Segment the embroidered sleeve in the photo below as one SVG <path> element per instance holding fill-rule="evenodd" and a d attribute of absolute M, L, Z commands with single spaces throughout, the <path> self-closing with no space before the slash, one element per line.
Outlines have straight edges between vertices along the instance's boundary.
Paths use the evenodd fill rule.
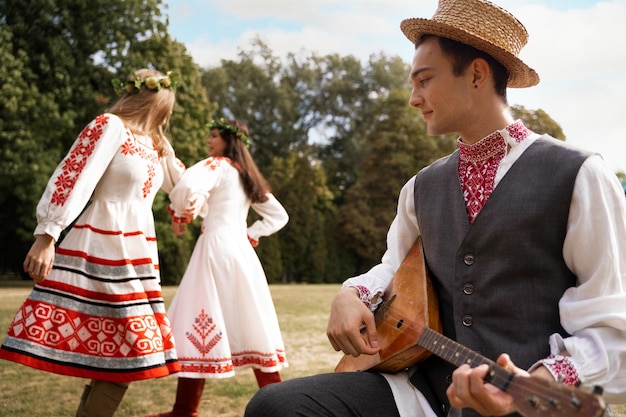
<path fill-rule="evenodd" d="M 37 225 L 34 234 L 47 234 L 57 240 L 62 230 L 77 218 L 88 202 L 95 188 L 110 162 L 128 138 L 132 136 L 131 132 L 127 130 L 119 118 L 111 114 L 101 114 L 88 124 L 78 136 L 68 153 L 57 167 L 50 178 L 37 207 Z"/>
<path fill-rule="evenodd" d="M 550 356 L 535 363 L 529 370 L 530 372 L 538 367 L 543 365 L 551 374 L 555 380 L 568 386 L 577 387 L 581 383 L 574 358 L 569 356 L 555 355 L 550 355 Z"/>

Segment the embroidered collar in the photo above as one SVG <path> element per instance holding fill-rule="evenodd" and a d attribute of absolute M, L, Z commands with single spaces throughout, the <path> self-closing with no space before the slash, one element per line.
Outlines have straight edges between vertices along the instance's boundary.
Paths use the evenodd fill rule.
<path fill-rule="evenodd" d="M 512 147 L 520 143 L 530 135 L 531 131 L 525 126 L 521 120 L 518 120 L 503 129 L 496 131 L 485 137 L 478 142 L 472 145 L 463 143 L 460 138 L 456 140 L 459 147 L 461 160 L 474 163 L 478 162 L 485 161 L 499 154 L 506 154 L 508 146 Z"/>

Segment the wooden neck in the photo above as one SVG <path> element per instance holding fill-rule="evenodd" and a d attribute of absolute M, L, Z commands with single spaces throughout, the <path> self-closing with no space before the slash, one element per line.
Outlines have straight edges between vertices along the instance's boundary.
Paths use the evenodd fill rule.
<path fill-rule="evenodd" d="M 494 385 L 503 391 L 506 391 L 514 375 L 498 365 L 493 361 L 429 328 L 424 328 L 422 333 L 418 340 L 418 344 L 429 351 L 457 367 L 466 364 L 472 368 L 484 364 L 488 365 L 490 369 L 485 380 Z"/>

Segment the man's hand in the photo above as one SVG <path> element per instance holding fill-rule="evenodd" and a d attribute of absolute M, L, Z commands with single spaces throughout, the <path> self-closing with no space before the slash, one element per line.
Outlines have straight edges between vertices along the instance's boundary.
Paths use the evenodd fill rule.
<path fill-rule="evenodd" d="M 452 377 L 453 382 L 448 388 L 446 393 L 450 401 L 451 406 L 457 408 L 472 408 L 482 415 L 489 416 L 500 416 L 512 413 L 516 411 L 515 405 L 511 396 L 491 384 L 485 382 L 484 380 L 489 370 L 488 365 L 481 365 L 472 369 L 467 365 L 462 365 L 453 372 Z M 530 376 L 527 372 L 515 366 L 507 354 L 501 354 L 496 363 L 508 371 L 517 375 Z"/>
<path fill-rule="evenodd" d="M 356 357 L 362 354 L 374 354 L 379 351 L 376 328 L 373 314 L 363 303 L 359 298 L 358 291 L 354 288 L 342 288 L 335 296 L 332 302 L 330 315 L 327 327 L 327 335 L 331 344 L 336 351 L 342 351 L 345 353 Z"/>

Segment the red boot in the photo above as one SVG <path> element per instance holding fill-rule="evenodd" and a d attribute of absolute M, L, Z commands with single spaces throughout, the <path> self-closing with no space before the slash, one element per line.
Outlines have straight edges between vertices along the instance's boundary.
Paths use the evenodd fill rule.
<path fill-rule="evenodd" d="M 263 388 L 264 386 L 269 385 L 275 383 L 281 382 L 282 380 L 279 372 L 275 372 L 267 373 L 263 372 L 259 369 L 254 368 L 254 374 L 257 380 L 259 388 Z"/>
<path fill-rule="evenodd" d="M 206 379 L 178 378 L 178 383 L 175 403 L 172 411 L 154 415 L 149 415 L 145 417 L 199 417 L 198 409 Z"/>

